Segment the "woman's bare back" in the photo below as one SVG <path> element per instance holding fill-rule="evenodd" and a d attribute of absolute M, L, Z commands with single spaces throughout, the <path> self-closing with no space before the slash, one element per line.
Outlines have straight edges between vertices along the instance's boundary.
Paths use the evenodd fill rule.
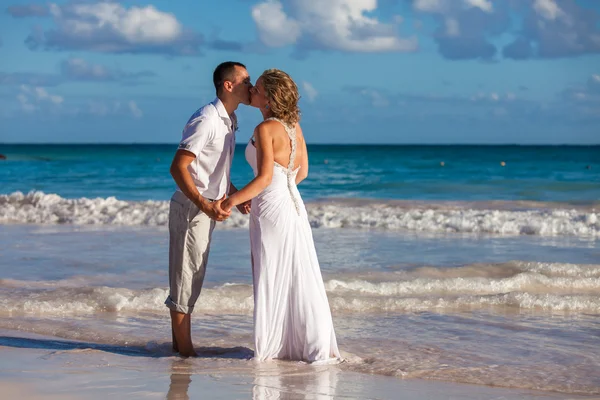
<path fill-rule="evenodd" d="M 289 163 L 291 152 L 291 141 L 285 129 L 282 124 L 274 120 L 270 127 L 272 131 L 273 143 L 273 157 L 275 162 L 282 166 L 287 167 Z M 306 157 L 306 152 L 304 144 L 304 140 L 300 126 L 296 123 L 295 135 L 296 133 L 296 149 L 294 170 L 302 165 L 304 157 Z"/>

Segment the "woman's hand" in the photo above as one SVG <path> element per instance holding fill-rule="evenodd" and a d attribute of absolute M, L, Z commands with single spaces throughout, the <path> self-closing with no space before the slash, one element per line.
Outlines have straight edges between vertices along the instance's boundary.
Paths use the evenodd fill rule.
<path fill-rule="evenodd" d="M 231 197 L 230 197 L 226 199 L 221 203 L 221 207 L 225 212 L 229 213 L 233 207 L 233 204 L 231 200 Z"/>
<path fill-rule="evenodd" d="M 250 213 L 251 209 L 251 200 L 249 200 L 236 206 L 239 212 L 243 213 L 241 214 L 246 214 Z"/>

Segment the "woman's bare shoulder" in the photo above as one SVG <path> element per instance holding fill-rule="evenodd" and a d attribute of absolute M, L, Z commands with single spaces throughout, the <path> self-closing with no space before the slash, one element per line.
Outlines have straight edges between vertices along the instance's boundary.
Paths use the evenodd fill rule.
<path fill-rule="evenodd" d="M 299 123 L 296 123 L 295 127 L 296 129 L 296 135 L 297 139 L 301 142 L 304 142 L 304 138 L 302 129 L 301 128 Z"/>

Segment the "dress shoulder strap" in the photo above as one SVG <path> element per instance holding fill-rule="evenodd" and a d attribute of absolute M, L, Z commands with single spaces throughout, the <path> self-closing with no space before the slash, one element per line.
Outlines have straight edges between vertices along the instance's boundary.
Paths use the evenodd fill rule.
<path fill-rule="evenodd" d="M 289 192 L 294 204 L 297 214 L 300 215 L 300 207 L 299 202 L 294 193 L 293 189 L 295 177 L 294 176 L 294 166 L 295 162 L 297 145 L 296 134 L 296 130 L 295 125 L 291 127 L 280 119 L 273 117 L 265 119 L 265 121 L 269 120 L 273 120 L 277 121 L 282 124 L 286 131 L 290 140 L 291 148 L 287 170 L 287 184 Z"/>
<path fill-rule="evenodd" d="M 288 169 L 288 173 L 292 172 L 294 167 L 295 161 L 297 144 L 296 141 L 296 130 L 295 126 L 290 127 L 290 126 L 280 119 L 275 117 L 271 117 L 264 120 L 266 121 L 271 120 L 277 121 L 282 124 L 287 133 L 291 143 L 291 152 L 289 160 Z"/>
<path fill-rule="evenodd" d="M 284 128 L 292 140 L 292 136 L 295 141 L 295 130 L 296 132 L 295 126 L 290 126 L 282 120 L 278 118 L 272 117 L 271 117 L 264 120 L 265 121 L 273 120 L 278 122 L 282 124 L 284 127 Z"/>

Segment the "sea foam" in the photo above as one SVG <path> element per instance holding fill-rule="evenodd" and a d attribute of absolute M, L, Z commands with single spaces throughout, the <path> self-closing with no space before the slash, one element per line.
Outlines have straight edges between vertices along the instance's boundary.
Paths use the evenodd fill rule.
<path fill-rule="evenodd" d="M 600 237 L 600 212 L 592 208 L 579 208 L 551 207 L 523 209 L 515 204 L 514 210 L 507 206 L 497 209 L 471 203 L 454 203 L 450 206 L 440 203 L 408 203 L 373 201 L 354 201 L 335 200 L 328 202 L 307 203 L 308 217 L 312 228 L 400 230 L 425 232 L 515 235 Z M 153 226 L 167 226 L 169 201 L 123 201 L 112 197 L 67 199 L 55 194 L 46 194 L 42 192 L 31 192 L 27 194 L 17 192 L 0 196 L 0 223 L 102 225 Z M 219 228 L 246 228 L 249 223 L 248 217 L 235 211 L 228 220 L 220 224 Z"/>
<path fill-rule="evenodd" d="M 399 312 L 453 309 L 477 309 L 490 307 L 596 313 L 600 312 L 600 265 L 586 265 L 530 262 L 512 262 L 502 264 L 465 266 L 452 273 L 450 268 L 428 267 L 439 271 L 434 278 L 429 270 L 420 268 L 411 271 L 389 272 L 379 275 L 377 281 L 370 281 L 359 275 L 325 279 L 325 285 L 332 310 L 338 313 L 360 313 Z M 164 312 L 164 301 L 168 294 L 166 288 L 152 288 L 137 290 L 117 287 L 87 286 L 81 280 L 77 286 L 71 278 L 66 280 L 36 282 L 12 280 L 0 280 L 0 315 L 29 313 L 47 315 L 91 314 L 98 312 L 114 312 L 137 313 L 141 311 Z M 196 310 L 217 314 L 251 314 L 253 309 L 253 292 L 250 284 L 227 283 L 219 286 L 204 288 Z M 497 274 L 498 269 L 507 270 L 506 274 Z M 474 274 L 476 268 L 480 273 Z"/>

